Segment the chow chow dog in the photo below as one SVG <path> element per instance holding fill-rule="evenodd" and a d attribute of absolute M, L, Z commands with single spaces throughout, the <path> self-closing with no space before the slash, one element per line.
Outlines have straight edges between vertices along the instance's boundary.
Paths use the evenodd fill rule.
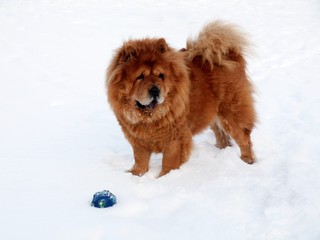
<path fill-rule="evenodd" d="M 216 136 L 216 147 L 223 148 L 230 146 L 230 137 L 234 139 L 241 151 L 241 159 L 250 165 L 255 162 L 250 135 L 256 120 L 253 97 L 253 88 L 246 74 L 246 62 L 244 58 L 248 48 L 247 40 L 237 26 L 220 21 L 215 21 L 206 25 L 195 39 L 189 39 L 184 49 L 176 50 L 169 46 L 164 38 L 148 38 L 136 40 L 128 40 L 117 50 L 108 68 L 106 83 L 108 99 L 125 136 L 133 148 L 135 162 L 130 172 L 135 175 L 141 176 L 148 171 L 151 153 L 163 153 L 161 176 L 180 166 L 188 160 L 192 146 L 192 136 L 210 127 Z"/>

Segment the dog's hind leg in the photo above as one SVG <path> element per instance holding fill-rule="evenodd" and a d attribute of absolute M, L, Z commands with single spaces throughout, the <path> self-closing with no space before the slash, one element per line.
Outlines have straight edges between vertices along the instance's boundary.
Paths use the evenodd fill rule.
<path fill-rule="evenodd" d="M 225 147 L 231 146 L 230 139 L 229 135 L 227 134 L 226 133 L 222 127 L 219 119 L 217 117 L 210 125 L 210 127 L 213 131 L 216 137 L 216 142 L 215 146 L 219 148 L 220 149 L 227 148 Z"/>
<path fill-rule="evenodd" d="M 221 118 L 221 122 L 223 126 L 223 127 L 237 143 L 240 149 L 241 153 L 241 159 L 245 162 L 249 164 L 251 164 L 255 162 L 255 158 L 252 149 L 251 137 L 250 136 L 253 125 L 253 122 L 251 127 L 249 126 L 244 126 L 248 124 L 243 124 L 240 122 L 231 118 Z"/>

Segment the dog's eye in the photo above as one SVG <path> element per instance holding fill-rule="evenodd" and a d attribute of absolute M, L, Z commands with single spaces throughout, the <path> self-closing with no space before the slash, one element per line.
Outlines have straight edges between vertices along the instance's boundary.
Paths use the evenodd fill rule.
<path fill-rule="evenodd" d="M 136 80 L 144 80 L 144 77 L 143 73 L 137 77 Z"/>
<path fill-rule="evenodd" d="M 163 80 L 164 80 L 165 77 L 163 73 L 160 73 L 158 77 L 159 78 Z"/>

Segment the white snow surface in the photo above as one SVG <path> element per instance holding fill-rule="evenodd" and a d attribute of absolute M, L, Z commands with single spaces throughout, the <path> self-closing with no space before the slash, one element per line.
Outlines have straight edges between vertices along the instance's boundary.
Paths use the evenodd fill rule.
<path fill-rule="evenodd" d="M 159 1 L 47 0 L 0 0 L 0 240 L 37 239 L 53 240 L 158 239 L 265 239 L 291 239 L 320 240 L 320 111 L 320 4 L 318 0 L 248 1 L 231 0 L 221 1 L 198 0 L 182 1 L 163 0 Z M 173 171 L 161 178 L 156 178 L 161 169 L 161 155 L 153 155 L 148 173 L 140 178 L 125 172 L 133 165 L 132 151 L 107 103 L 104 84 L 105 71 L 114 51 L 125 39 L 146 37 L 165 37 L 170 45 L 178 49 L 184 47 L 187 38 L 196 35 L 204 24 L 216 18 L 239 24 L 247 32 L 253 45 L 254 54 L 248 58 L 248 71 L 256 90 L 255 96 L 259 122 L 252 135 L 257 163 L 249 166 L 240 160 L 237 145 L 221 150 L 214 147 L 215 137 L 209 129 L 194 138 L 194 147 L 190 160 L 178 170 Z M 119 202 L 111 208 L 99 209 L 90 206 L 93 194 L 104 189 L 109 190 L 117 196 Z"/>

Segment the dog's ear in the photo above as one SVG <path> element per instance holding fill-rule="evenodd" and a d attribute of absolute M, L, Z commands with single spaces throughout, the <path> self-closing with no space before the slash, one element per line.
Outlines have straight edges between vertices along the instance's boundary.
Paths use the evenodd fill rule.
<path fill-rule="evenodd" d="M 127 46 L 125 45 L 119 50 L 118 55 L 118 63 L 123 63 L 128 62 L 131 58 L 135 58 L 137 57 L 137 53 L 135 49 L 131 46 Z"/>
<path fill-rule="evenodd" d="M 169 48 L 164 38 L 159 38 L 161 39 L 157 40 L 156 47 L 157 51 L 159 54 L 163 54 L 164 52 L 168 51 Z"/>

